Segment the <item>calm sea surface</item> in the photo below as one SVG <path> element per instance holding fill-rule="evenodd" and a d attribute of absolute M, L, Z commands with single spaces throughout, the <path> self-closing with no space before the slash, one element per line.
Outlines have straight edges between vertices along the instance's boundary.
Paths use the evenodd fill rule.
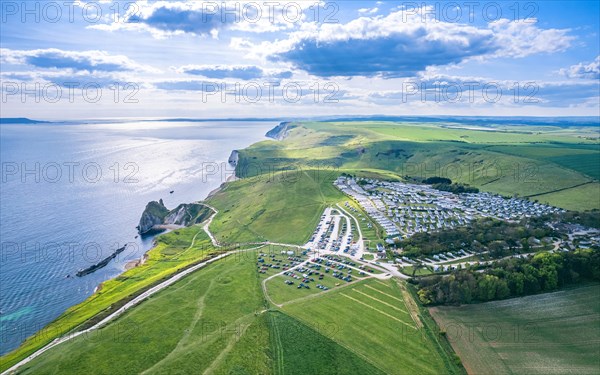
<path fill-rule="evenodd" d="M 27 337 L 42 328 L 68 308 L 90 296 L 98 284 L 121 273 L 128 261 L 139 258 L 152 246 L 152 239 L 136 238 L 136 226 L 147 201 L 162 199 L 168 208 L 174 208 L 177 204 L 204 199 L 209 192 L 219 186 L 230 171 L 221 172 L 232 150 L 243 148 L 264 138 L 265 132 L 278 124 L 273 122 L 144 122 L 24 125 L 0 125 L 0 155 L 2 166 L 0 205 L 0 236 L 2 247 L 0 257 L 0 355 L 14 349 Z M 118 248 L 129 243 L 134 243 L 106 267 L 84 277 L 74 277 L 77 270 L 98 262 Z"/>

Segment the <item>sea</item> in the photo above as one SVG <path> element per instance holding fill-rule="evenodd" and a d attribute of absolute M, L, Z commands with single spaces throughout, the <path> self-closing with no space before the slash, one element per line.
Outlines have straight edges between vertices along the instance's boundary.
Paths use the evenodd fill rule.
<path fill-rule="evenodd" d="M 2 167 L 0 193 L 0 355 L 16 348 L 29 336 L 41 329 L 69 308 L 90 296 L 100 283 L 121 274 L 128 262 L 142 257 L 153 245 L 153 237 L 139 237 L 136 228 L 140 217 L 148 201 L 162 199 L 169 210 L 179 204 L 201 200 L 225 181 L 233 169 L 227 162 L 232 150 L 244 148 L 265 138 L 265 133 L 278 124 L 270 121 L 110 121 L 57 122 L 38 124 L 1 124 L 0 129 L 0 160 Z M 127 249 L 105 267 L 83 277 L 75 276 L 76 272 L 100 261 L 125 244 Z"/>

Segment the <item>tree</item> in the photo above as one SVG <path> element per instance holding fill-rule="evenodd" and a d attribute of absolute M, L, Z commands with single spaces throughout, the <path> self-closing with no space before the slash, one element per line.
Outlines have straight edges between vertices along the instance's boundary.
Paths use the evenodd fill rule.
<path fill-rule="evenodd" d="M 495 298 L 498 299 L 504 299 L 510 296 L 510 290 L 505 280 L 498 280 L 496 288 L 496 294 Z"/>
<path fill-rule="evenodd" d="M 524 277 L 522 273 L 520 272 L 513 272 L 509 274 L 508 281 L 508 285 L 512 295 L 516 295 L 519 296 L 523 294 L 524 290 Z"/>
<path fill-rule="evenodd" d="M 417 293 L 420 301 L 424 304 L 427 305 L 432 303 L 432 294 L 430 290 L 428 289 L 420 289 Z"/>

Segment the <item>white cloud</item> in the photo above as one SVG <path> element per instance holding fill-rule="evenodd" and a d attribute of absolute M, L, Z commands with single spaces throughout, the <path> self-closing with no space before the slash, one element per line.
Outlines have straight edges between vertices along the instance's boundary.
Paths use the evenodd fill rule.
<path fill-rule="evenodd" d="M 294 29 L 301 23 L 309 21 L 307 9 L 317 6 L 318 2 L 301 2 L 288 0 L 275 2 L 237 1 L 164 1 L 150 2 L 142 0 L 138 0 L 131 6 L 129 11 L 120 22 L 115 22 L 89 26 L 90 28 L 107 31 L 125 30 L 150 32 L 153 37 L 161 39 L 178 35 L 187 34 L 217 38 L 220 32 L 226 29 L 230 30 L 257 33 L 273 32 Z"/>
<path fill-rule="evenodd" d="M 59 70 L 69 70 L 75 72 L 114 72 L 125 71 L 148 72 L 159 72 L 158 70 L 149 66 L 139 64 L 123 55 L 112 55 L 104 51 L 95 50 L 81 51 L 67 51 L 54 48 L 45 49 L 23 50 L 15 50 L 3 48 L 0 51 L 1 61 L 6 64 L 25 65 L 33 66 L 40 69 Z"/>
<path fill-rule="evenodd" d="M 569 78 L 588 79 L 600 79 L 600 55 L 595 60 L 589 63 L 581 63 L 573 65 L 566 69 L 561 69 L 559 73 Z"/>
<path fill-rule="evenodd" d="M 502 19 L 481 27 L 462 23 L 446 22 L 435 19 L 430 7 L 424 7 L 415 12 L 407 13 L 400 10 L 384 16 L 359 17 L 347 23 L 328 24 L 304 23 L 299 30 L 288 33 L 288 38 L 272 42 L 268 41 L 257 44 L 240 40 L 232 41 L 231 45 L 247 51 L 248 56 L 287 62 L 314 75 L 321 76 L 411 76 L 430 67 L 458 64 L 473 59 L 487 59 L 501 57 L 520 58 L 534 54 L 562 52 L 570 46 L 575 37 L 569 35 L 569 29 L 541 29 L 536 20 L 530 19 L 526 22 Z"/>
<path fill-rule="evenodd" d="M 561 52 L 570 47 L 575 37 L 569 35 L 569 29 L 542 29 L 537 26 L 537 20 L 531 19 L 527 22 L 519 21 L 510 21 L 506 19 L 501 19 L 489 24 L 489 29 L 493 31 L 499 49 L 494 56 L 511 57 L 516 57 L 518 58 L 541 53 L 550 53 Z"/>

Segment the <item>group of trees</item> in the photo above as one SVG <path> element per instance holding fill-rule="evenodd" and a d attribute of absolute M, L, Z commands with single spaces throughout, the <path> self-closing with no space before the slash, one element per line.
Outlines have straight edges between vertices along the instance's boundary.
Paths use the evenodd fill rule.
<path fill-rule="evenodd" d="M 423 183 L 426 184 L 452 184 L 452 180 L 448 178 L 435 176 L 433 177 L 429 177 L 422 180 Z"/>
<path fill-rule="evenodd" d="M 595 228 L 600 229 L 600 210 L 596 209 L 591 210 L 583 212 L 572 211 L 568 211 L 561 214 L 561 220 L 567 222 L 575 224 L 579 224 L 586 227 Z"/>
<path fill-rule="evenodd" d="M 434 176 L 422 180 L 423 183 L 431 185 L 434 189 L 450 192 L 457 194 L 466 193 L 478 193 L 480 189 L 466 185 L 455 183 L 453 183 L 451 179 L 443 177 Z"/>
<path fill-rule="evenodd" d="M 554 230 L 540 221 L 523 220 L 519 223 L 511 223 L 489 218 L 475 220 L 468 226 L 434 232 L 417 233 L 411 237 L 400 242 L 399 246 L 403 248 L 403 255 L 411 257 L 434 254 L 462 249 L 479 253 L 488 250 L 491 258 L 498 258 L 517 253 L 528 252 L 530 247 L 529 239 L 549 237 L 558 235 Z"/>
<path fill-rule="evenodd" d="M 454 183 L 452 184 L 441 183 L 437 183 L 439 184 L 433 184 L 432 187 L 437 190 L 451 192 L 456 194 L 467 193 L 478 193 L 479 189 L 475 187 L 473 187 L 466 185 Z"/>
<path fill-rule="evenodd" d="M 440 304 L 457 304 L 488 301 L 552 291 L 566 285 L 586 281 L 600 281 L 600 249 L 581 249 L 574 252 L 566 253 L 539 253 L 529 258 L 511 258 L 498 261 L 490 268 L 483 272 L 473 269 L 457 270 L 447 277 L 437 276 L 413 280 L 419 286 L 418 295 L 422 303 L 429 305 Z"/>

